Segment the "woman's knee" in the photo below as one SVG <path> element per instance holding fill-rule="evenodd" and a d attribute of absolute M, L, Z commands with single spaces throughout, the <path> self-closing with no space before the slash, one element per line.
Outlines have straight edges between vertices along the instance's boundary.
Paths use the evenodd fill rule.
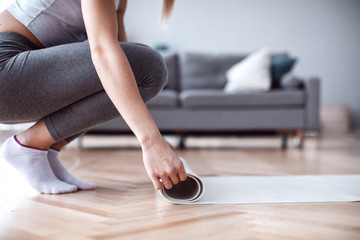
<path fill-rule="evenodd" d="M 136 79 L 139 88 L 143 88 L 150 89 L 156 94 L 161 91 L 166 84 L 168 76 L 168 71 L 164 59 L 160 53 L 150 47 L 143 44 L 133 43 L 129 43 L 123 48 L 125 53 L 126 54 Z"/>
<path fill-rule="evenodd" d="M 152 83 L 154 88 L 158 90 L 159 93 L 167 83 L 168 76 L 168 72 L 164 59 L 161 54 L 153 49 L 151 49 L 151 57 L 150 55 L 151 60 L 150 65 L 150 69 L 152 77 Z"/>

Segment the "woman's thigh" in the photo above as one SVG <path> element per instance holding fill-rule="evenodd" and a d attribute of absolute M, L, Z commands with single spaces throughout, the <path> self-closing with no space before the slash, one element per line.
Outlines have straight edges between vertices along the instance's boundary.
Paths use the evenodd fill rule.
<path fill-rule="evenodd" d="M 7 123 L 28 122 L 35 121 L 43 117 L 90 95 L 103 90 L 103 87 L 92 62 L 89 46 L 87 42 L 81 42 L 25 52 L 19 54 L 12 58 L 3 68 L 0 73 L 0 122 Z M 163 75 L 166 70 L 163 59 L 159 54 L 149 47 L 141 44 L 129 43 L 119 43 L 127 57 L 133 72 L 139 88 L 160 88 L 164 85 L 164 81 L 160 79 L 157 83 L 153 73 Z"/>

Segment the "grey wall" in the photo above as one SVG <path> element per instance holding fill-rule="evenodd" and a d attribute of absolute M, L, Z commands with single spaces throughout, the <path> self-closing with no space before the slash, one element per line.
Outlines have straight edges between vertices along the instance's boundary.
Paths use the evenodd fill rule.
<path fill-rule="evenodd" d="M 167 28 L 162 28 L 160 19 L 162 0 L 129 0 L 127 12 L 125 16 L 125 24 L 131 41 L 142 42 L 152 46 L 158 43 L 168 43 L 174 51 L 229 52 L 246 53 L 267 45 L 274 51 L 286 51 L 300 59 L 293 72 L 300 76 L 319 76 L 322 80 L 322 104 L 345 104 L 349 106 L 351 111 L 352 126 L 360 130 L 360 0 L 216 0 L 176 0 L 175 10 Z"/>

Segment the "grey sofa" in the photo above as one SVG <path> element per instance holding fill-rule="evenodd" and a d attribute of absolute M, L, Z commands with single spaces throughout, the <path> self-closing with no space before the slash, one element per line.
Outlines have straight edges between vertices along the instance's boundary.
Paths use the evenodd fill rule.
<path fill-rule="evenodd" d="M 184 147 L 184 138 L 189 135 L 208 134 L 232 135 L 245 134 L 279 134 L 282 138 L 282 147 L 286 149 L 288 136 L 296 137 L 298 147 L 303 147 L 303 133 L 308 130 L 317 131 L 319 127 L 319 106 L 320 80 L 316 78 L 297 80 L 301 83 L 296 86 L 275 89 L 264 93 L 242 93 L 230 94 L 224 93 L 223 89 L 226 83 L 225 72 L 234 64 L 246 57 L 246 55 L 191 53 L 166 53 L 164 57 L 168 70 L 168 82 L 164 89 L 154 99 L 147 103 L 148 108 L 162 134 L 175 134 L 181 136 L 180 147 Z M 93 128 L 86 134 L 131 134 L 130 130 L 122 118 L 119 118 Z"/>

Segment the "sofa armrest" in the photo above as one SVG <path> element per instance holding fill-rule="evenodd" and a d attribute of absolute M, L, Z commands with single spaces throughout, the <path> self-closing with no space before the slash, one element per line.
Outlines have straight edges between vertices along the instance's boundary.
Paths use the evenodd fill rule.
<path fill-rule="evenodd" d="M 319 130 L 320 120 L 320 79 L 316 77 L 311 77 L 311 78 L 303 80 L 304 81 L 305 101 L 305 130 L 312 130 L 317 131 Z"/>

